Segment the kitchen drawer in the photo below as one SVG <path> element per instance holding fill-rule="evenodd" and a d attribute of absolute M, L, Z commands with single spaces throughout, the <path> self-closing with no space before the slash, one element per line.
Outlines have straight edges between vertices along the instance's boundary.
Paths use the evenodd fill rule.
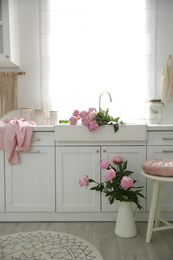
<path fill-rule="evenodd" d="M 31 146 L 54 146 L 54 132 L 33 132 L 32 143 L 31 141 Z"/>
<path fill-rule="evenodd" d="M 161 132 L 158 131 L 154 132 L 148 132 L 147 141 L 147 145 L 173 145 L 173 131 L 163 131 Z"/>

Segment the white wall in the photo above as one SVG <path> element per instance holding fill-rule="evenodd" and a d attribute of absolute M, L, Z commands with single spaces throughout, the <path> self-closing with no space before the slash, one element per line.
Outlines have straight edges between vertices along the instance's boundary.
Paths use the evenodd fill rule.
<path fill-rule="evenodd" d="M 26 75 L 20 78 L 19 99 L 20 103 L 20 107 L 24 107 L 39 108 L 40 106 L 40 98 L 39 65 L 39 31 L 38 4 L 38 0 L 19 0 L 19 30 L 20 34 L 21 66 L 22 70 L 26 72 Z"/>
<path fill-rule="evenodd" d="M 158 24 L 157 45 L 157 62 L 156 66 L 157 72 L 157 90 L 158 96 L 159 98 L 160 89 L 161 75 L 164 65 L 165 65 L 167 56 L 170 54 L 173 56 L 173 29 L 172 31 L 173 25 L 173 1 L 171 0 L 158 0 Z M 163 113 L 165 123 L 173 123 L 173 103 L 166 103 L 164 107 L 164 115 Z"/>
<path fill-rule="evenodd" d="M 39 66 L 39 29 L 38 6 L 38 0 L 19 0 L 19 31 L 20 35 L 21 65 L 21 70 L 26 72 L 26 75 L 22 76 L 19 76 L 19 107 L 30 107 L 34 109 L 40 108 L 40 89 Z M 173 0 L 157 0 L 158 8 L 158 20 L 157 43 L 157 61 L 156 65 L 157 73 L 157 95 L 159 98 L 160 87 L 161 73 L 163 69 L 168 54 L 173 54 L 173 33 L 172 29 L 173 21 Z M 173 104 L 165 104 L 164 113 L 164 123 L 173 123 Z M 19 111 L 15 111 L 6 116 L 14 115 L 19 116 Z"/>

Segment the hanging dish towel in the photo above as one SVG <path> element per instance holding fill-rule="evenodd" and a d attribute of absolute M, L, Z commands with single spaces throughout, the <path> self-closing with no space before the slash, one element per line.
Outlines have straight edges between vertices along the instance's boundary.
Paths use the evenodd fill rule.
<path fill-rule="evenodd" d="M 0 117 L 2 117 L 9 112 L 13 110 L 17 110 L 18 108 L 18 93 L 17 89 L 18 81 L 18 73 L 10 73 L 0 72 Z"/>
<path fill-rule="evenodd" d="M 0 150 L 5 150 L 7 159 L 10 165 L 14 165 L 19 163 L 19 156 L 18 152 L 20 151 L 24 151 L 25 152 L 30 151 L 30 146 L 32 138 L 33 130 L 33 126 L 35 126 L 35 122 L 33 121 L 25 121 L 25 117 L 18 120 L 17 118 L 11 118 L 9 119 L 5 119 L 4 121 L 0 121 Z"/>
<path fill-rule="evenodd" d="M 171 55 L 170 54 L 167 58 L 167 60 L 162 73 L 161 78 L 161 97 L 162 101 L 167 102 L 173 102 L 173 59 Z M 168 64 L 169 62 L 169 66 Z"/>

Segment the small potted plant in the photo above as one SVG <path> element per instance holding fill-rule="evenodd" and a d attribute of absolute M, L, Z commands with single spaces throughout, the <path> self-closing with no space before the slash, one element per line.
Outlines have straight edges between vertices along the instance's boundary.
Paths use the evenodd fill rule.
<path fill-rule="evenodd" d="M 109 200 L 110 204 L 114 204 L 114 201 L 119 201 L 119 207 L 117 219 L 116 223 L 115 232 L 118 236 L 127 238 L 135 236 L 137 234 L 133 211 L 132 210 L 132 204 L 135 203 L 137 208 L 141 210 L 142 208 L 139 198 L 140 197 L 144 198 L 143 194 L 141 193 L 143 186 L 138 187 L 134 185 L 136 182 L 136 180 L 130 177 L 134 173 L 127 169 L 127 161 L 124 161 L 121 156 L 114 156 L 112 159 L 112 165 L 108 159 L 102 159 L 99 163 L 101 169 L 105 169 L 104 178 L 104 182 L 98 182 L 94 180 L 89 178 L 88 175 L 84 175 L 79 178 L 79 185 L 88 187 L 90 182 L 97 184 L 89 189 L 92 190 L 98 191 L 105 194 L 105 195 Z"/>

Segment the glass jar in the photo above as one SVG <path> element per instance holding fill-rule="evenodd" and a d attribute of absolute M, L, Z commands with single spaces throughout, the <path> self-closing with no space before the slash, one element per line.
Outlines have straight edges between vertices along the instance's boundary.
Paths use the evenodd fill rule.
<path fill-rule="evenodd" d="M 38 125 L 44 125 L 45 123 L 45 110 L 41 109 L 36 109 L 35 112 L 35 123 Z"/>
<path fill-rule="evenodd" d="M 164 104 L 161 99 L 150 99 L 149 101 L 148 99 L 147 106 L 147 111 L 146 115 L 147 123 L 150 124 L 162 124 L 163 120 L 163 116 L 162 115 Z"/>
<path fill-rule="evenodd" d="M 58 124 L 58 111 L 50 111 L 50 123 L 51 125 L 55 125 Z"/>
<path fill-rule="evenodd" d="M 20 117 L 23 118 L 24 116 L 25 120 L 30 121 L 32 120 L 32 108 L 20 108 Z"/>

